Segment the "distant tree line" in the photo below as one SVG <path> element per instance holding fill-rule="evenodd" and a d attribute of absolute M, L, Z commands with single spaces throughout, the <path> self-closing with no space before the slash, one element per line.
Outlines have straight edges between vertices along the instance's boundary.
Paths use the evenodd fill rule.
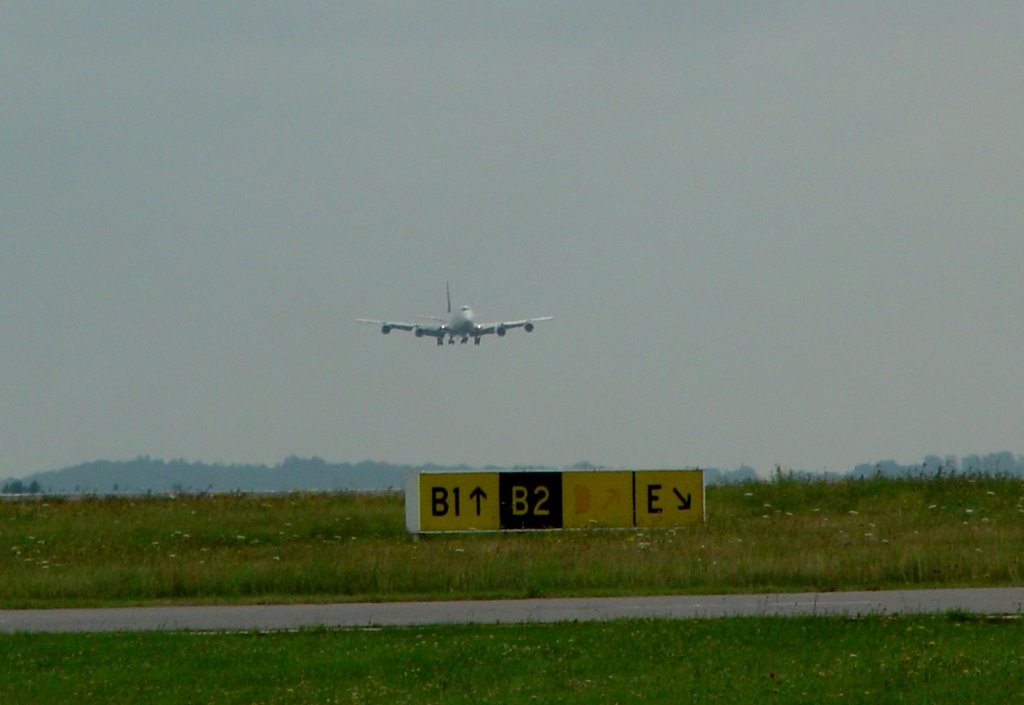
<path fill-rule="evenodd" d="M 34 480 L 27 484 L 20 480 L 13 480 L 5 483 L 0 488 L 0 493 L 5 494 L 37 494 L 42 492 L 42 488 L 38 482 Z"/>
<path fill-rule="evenodd" d="M 955 475 L 1024 476 L 1024 456 L 1017 456 L 1007 451 L 1003 451 L 982 455 L 966 455 L 959 459 L 953 455 L 943 456 L 927 455 L 921 464 L 901 465 L 892 460 L 860 464 L 851 471 L 850 476 L 857 478 L 865 478 L 878 476 L 891 477 L 921 477 Z"/>
<path fill-rule="evenodd" d="M 398 465 L 368 460 L 357 463 L 332 463 L 318 457 L 302 458 L 293 455 L 274 466 L 209 464 L 178 459 L 167 461 L 143 456 L 127 461 L 97 461 L 5 481 L 0 487 L 2 494 L 108 494 L 238 492 L 326 491 L 338 490 L 373 491 L 403 488 L 406 475 L 419 470 L 445 471 L 477 469 L 470 466 Z M 921 464 L 902 465 L 892 460 L 864 463 L 845 473 L 786 470 L 784 477 L 810 480 L 883 477 L 924 477 L 962 475 L 1024 476 L 1024 457 L 1004 451 L 985 455 L 947 456 L 928 455 Z M 761 479 L 752 466 L 744 465 L 734 469 L 703 468 L 707 485 L 754 482 Z M 506 468 L 490 465 L 483 470 L 555 470 L 545 466 L 520 466 Z M 565 468 L 575 470 L 596 470 L 602 468 L 584 460 Z M 776 466 L 775 477 L 783 476 L 783 468 Z"/>
<path fill-rule="evenodd" d="M 10 480 L 3 485 L 5 493 L 41 492 L 49 494 L 188 493 L 195 494 L 207 492 L 276 492 L 296 490 L 379 490 L 402 487 L 409 467 L 371 461 L 356 463 L 330 463 L 319 457 L 305 459 L 291 456 L 275 466 L 251 464 L 213 464 L 175 459 L 168 461 L 141 456 L 133 460 L 121 461 L 102 460 L 51 471 L 36 473 L 21 480 Z"/>

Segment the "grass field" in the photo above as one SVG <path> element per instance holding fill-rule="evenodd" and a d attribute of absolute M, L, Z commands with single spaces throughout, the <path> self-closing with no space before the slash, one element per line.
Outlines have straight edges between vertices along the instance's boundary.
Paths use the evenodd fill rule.
<path fill-rule="evenodd" d="M 749 618 L 696 621 L 646 621 L 552 625 L 478 626 L 256 634 L 191 634 L 0 635 L 0 701 L 29 705 L 36 703 L 405 703 L 730 703 L 1024 703 L 1024 624 L 1015 620 L 992 620 L 953 615 L 851 619 L 829 618 Z"/>
<path fill-rule="evenodd" d="M 175 603 L 433 599 L 503 597 L 860 589 L 1020 584 L 1024 573 L 1024 482 L 1016 478 L 950 477 L 926 480 L 849 480 L 831 483 L 780 478 L 770 483 L 708 487 L 706 525 L 678 530 L 569 532 L 440 536 L 414 541 L 404 530 L 402 495 L 298 494 L 270 497 L 230 495 L 165 498 L 90 498 L 0 502 L 0 607 Z"/>

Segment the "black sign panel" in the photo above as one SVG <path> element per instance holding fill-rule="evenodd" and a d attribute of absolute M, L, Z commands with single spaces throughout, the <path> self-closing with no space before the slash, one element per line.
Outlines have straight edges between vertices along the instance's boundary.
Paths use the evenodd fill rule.
<path fill-rule="evenodd" d="M 561 528 L 563 524 L 562 481 L 562 472 L 518 472 L 516 473 L 501 473 L 499 477 L 499 506 L 500 524 L 502 529 L 538 529 Z"/>

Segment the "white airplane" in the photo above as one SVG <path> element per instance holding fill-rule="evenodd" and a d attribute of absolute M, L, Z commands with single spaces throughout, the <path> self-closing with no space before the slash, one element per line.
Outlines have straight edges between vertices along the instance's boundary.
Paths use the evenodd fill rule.
<path fill-rule="evenodd" d="M 447 335 L 449 344 L 454 344 L 457 336 L 464 345 L 472 336 L 475 345 L 479 345 L 482 336 L 495 333 L 500 337 L 504 337 L 508 330 L 521 327 L 528 332 L 533 332 L 536 322 L 552 320 L 552 316 L 537 317 L 528 319 L 479 324 L 475 322 L 474 314 L 469 305 L 462 305 L 457 312 L 452 311 L 449 287 L 446 282 L 446 291 L 448 308 L 446 317 L 419 316 L 435 322 L 434 324 L 418 324 L 390 321 L 363 319 L 357 319 L 358 322 L 380 325 L 382 334 L 389 334 L 391 330 L 413 331 L 416 337 L 430 336 L 436 339 L 437 345 L 443 345 L 444 339 Z"/>

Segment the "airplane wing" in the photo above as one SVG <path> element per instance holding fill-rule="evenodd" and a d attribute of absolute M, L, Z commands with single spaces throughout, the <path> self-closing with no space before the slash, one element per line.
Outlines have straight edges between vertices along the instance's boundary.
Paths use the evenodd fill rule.
<path fill-rule="evenodd" d="M 386 334 L 394 329 L 406 331 L 412 331 L 418 327 L 416 324 L 368 319 L 356 319 L 358 322 L 363 323 L 374 324 L 382 326 L 382 331 Z"/>
<path fill-rule="evenodd" d="M 445 334 L 446 328 L 443 324 L 433 325 L 426 325 L 369 319 L 356 319 L 358 322 L 379 325 L 381 326 L 381 332 L 386 335 L 392 330 L 413 331 L 417 337 L 421 337 L 426 336 L 438 339 L 442 338 Z"/>
<path fill-rule="evenodd" d="M 544 316 L 514 321 L 507 321 L 483 324 L 479 325 L 477 329 L 480 335 L 492 334 L 496 334 L 500 337 L 505 335 L 508 330 L 522 327 L 528 332 L 532 332 L 536 322 L 553 320 L 553 316 Z"/>

